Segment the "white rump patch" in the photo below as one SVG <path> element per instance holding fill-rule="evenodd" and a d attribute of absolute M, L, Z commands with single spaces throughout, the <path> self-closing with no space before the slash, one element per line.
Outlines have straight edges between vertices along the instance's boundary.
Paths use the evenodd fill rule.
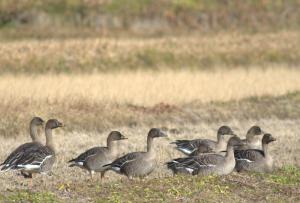
<path fill-rule="evenodd" d="M 79 161 L 81 162 L 75 162 L 77 165 L 82 166 L 83 166 L 83 162 Z"/>
<path fill-rule="evenodd" d="M 191 168 L 190 168 L 186 168 L 186 170 L 190 173 L 191 173 L 195 170 Z"/>
<path fill-rule="evenodd" d="M 120 172 L 120 167 L 112 167 L 113 170 L 119 172 Z"/>
<path fill-rule="evenodd" d="M 23 164 L 18 165 L 17 164 L 18 168 L 22 169 L 29 170 L 39 169 L 41 166 L 45 161 L 46 160 L 52 157 L 52 155 L 49 155 L 45 157 L 42 161 L 43 162 L 38 162 L 34 161 L 30 164 L 23 165 Z"/>
<path fill-rule="evenodd" d="M 192 151 L 188 149 L 184 148 L 180 148 L 180 146 L 178 149 L 183 152 L 187 154 L 191 154 L 194 150 Z"/>
<path fill-rule="evenodd" d="M 255 162 L 248 159 L 236 159 L 240 161 L 245 161 L 249 163 L 253 162 Z"/>
<path fill-rule="evenodd" d="M 21 169 L 30 170 L 39 169 L 40 167 L 40 165 L 35 165 L 29 164 L 23 165 L 21 164 L 16 166 Z"/>

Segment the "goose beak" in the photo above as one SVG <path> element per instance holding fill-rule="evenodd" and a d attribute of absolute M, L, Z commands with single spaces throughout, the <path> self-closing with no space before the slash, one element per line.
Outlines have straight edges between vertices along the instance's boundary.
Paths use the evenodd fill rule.
<path fill-rule="evenodd" d="M 272 141 L 276 141 L 276 138 L 272 137 L 271 140 Z"/>
<path fill-rule="evenodd" d="M 162 137 L 167 137 L 167 134 L 161 131 L 160 130 L 159 136 Z"/>
<path fill-rule="evenodd" d="M 59 123 L 58 126 L 61 127 L 65 127 L 65 124 L 61 123 Z"/>
<path fill-rule="evenodd" d="M 127 137 L 123 136 L 123 138 L 122 136 L 120 140 L 124 140 L 129 139 Z"/>

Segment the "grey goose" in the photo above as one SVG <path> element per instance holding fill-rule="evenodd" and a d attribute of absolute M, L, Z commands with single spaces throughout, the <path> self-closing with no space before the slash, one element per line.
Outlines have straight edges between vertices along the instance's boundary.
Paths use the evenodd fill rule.
<path fill-rule="evenodd" d="M 218 129 L 217 136 L 217 141 L 215 141 L 207 139 L 203 139 L 185 140 L 175 140 L 177 141 L 170 143 L 176 145 L 176 149 L 180 151 L 186 155 L 193 156 L 194 156 L 201 153 L 220 152 L 225 150 L 226 149 L 227 141 L 226 137 L 227 135 L 232 136 L 230 137 L 235 136 L 235 134 L 231 128 L 227 126 L 222 126 Z"/>
<path fill-rule="evenodd" d="M 18 158 L 11 164 L 7 167 L 6 166 L 5 170 L 19 170 L 24 173 L 22 174 L 27 174 L 26 177 L 28 178 L 32 178 L 32 174 L 35 173 L 46 173 L 50 171 L 51 171 L 53 165 L 56 159 L 54 145 L 52 135 L 52 129 L 58 128 L 59 127 L 63 127 L 62 123 L 55 119 L 51 119 L 47 121 L 45 128 L 46 141 L 46 145 L 43 145 L 32 148 L 31 149 L 26 151 L 22 156 Z"/>
<path fill-rule="evenodd" d="M 16 148 L 15 150 L 11 152 L 9 156 L 6 158 L 4 162 L 0 164 L 1 167 L 2 165 L 1 171 L 5 171 L 10 169 L 10 167 L 16 163 L 19 159 L 23 159 L 22 158 L 28 151 L 39 147 L 42 146 L 42 145 L 38 137 L 38 128 L 42 127 L 44 122 L 42 118 L 38 117 L 33 117 L 31 121 L 29 126 L 30 136 L 32 140 L 32 142 L 25 143 Z M 27 177 L 27 174 L 23 173 L 21 174 L 25 177 Z"/>
<path fill-rule="evenodd" d="M 233 136 L 235 137 L 230 138 L 227 144 L 227 149 L 226 154 L 227 155 L 223 156 L 217 153 L 204 154 L 200 154 L 196 156 L 187 157 L 174 159 L 171 161 L 166 163 L 168 169 L 172 170 L 174 174 L 181 173 L 195 175 L 208 175 L 212 174 L 221 175 L 225 175 L 231 173 L 235 167 L 234 146 L 241 145 L 243 144 L 239 137 Z"/>
<path fill-rule="evenodd" d="M 122 174 L 126 176 L 130 179 L 134 177 L 140 177 L 140 178 L 144 177 L 148 175 L 155 169 L 156 165 L 155 154 L 155 150 L 152 145 L 153 143 L 154 138 L 162 137 L 166 137 L 167 135 L 157 128 L 152 128 L 149 132 L 147 138 L 147 151 L 145 152 L 135 152 L 129 153 L 117 159 L 111 163 L 104 166 L 104 167 L 108 167 L 108 170 L 112 170 L 120 174 Z"/>
<path fill-rule="evenodd" d="M 270 134 L 265 134 L 261 142 L 262 142 L 262 150 L 255 149 L 237 150 L 234 151 L 235 156 L 236 160 L 236 169 L 238 172 L 245 171 L 266 172 L 272 172 L 273 168 L 273 159 L 269 152 L 268 147 L 269 143 L 270 143 L 277 140 Z"/>
<path fill-rule="evenodd" d="M 246 139 L 243 139 L 242 142 L 244 142 L 244 145 L 234 148 L 237 149 L 262 149 L 262 137 L 264 136 L 265 132 L 258 126 L 254 125 L 247 131 L 246 135 Z"/>
<path fill-rule="evenodd" d="M 73 167 L 75 166 L 88 170 L 92 178 L 94 172 L 101 172 L 101 179 L 104 177 L 105 171 L 107 167 L 103 167 L 103 165 L 108 164 L 115 160 L 117 157 L 118 152 L 117 150 L 117 146 L 115 146 L 115 141 L 127 139 L 124 135 L 117 131 L 111 131 L 107 138 L 107 146 L 105 147 L 94 147 L 88 150 L 81 154 L 77 157 L 69 161 L 68 163 L 70 163 L 69 167 Z"/>

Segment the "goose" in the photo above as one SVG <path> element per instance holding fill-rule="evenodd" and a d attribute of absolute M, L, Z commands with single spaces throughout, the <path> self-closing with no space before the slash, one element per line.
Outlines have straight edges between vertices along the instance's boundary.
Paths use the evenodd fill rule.
<path fill-rule="evenodd" d="M 167 168 L 173 171 L 173 174 L 181 173 L 195 175 L 208 175 L 212 174 L 221 175 L 225 175 L 231 173 L 235 167 L 234 146 L 243 144 L 238 137 L 235 136 L 230 138 L 227 144 L 227 149 L 226 154 L 227 155 L 223 156 L 217 153 L 204 154 L 200 154 L 196 156 L 180 158 L 174 159 L 167 163 Z"/>
<path fill-rule="evenodd" d="M 234 153 L 236 160 L 236 169 L 238 172 L 245 171 L 266 172 L 272 172 L 273 168 L 273 159 L 268 150 L 268 144 L 277 140 L 270 134 L 265 134 L 261 142 L 262 142 L 262 150 L 255 149 L 239 150 L 235 150 Z"/>
<path fill-rule="evenodd" d="M 254 125 L 247 131 L 246 135 L 246 139 L 243 139 L 242 142 L 244 142 L 244 145 L 238 146 L 234 149 L 260 149 L 261 151 L 262 147 L 262 138 L 265 133 L 259 126 Z"/>
<path fill-rule="evenodd" d="M 48 172 L 51 171 L 53 165 L 56 159 L 54 145 L 52 135 L 52 129 L 58 128 L 59 127 L 63 127 L 63 124 L 56 119 L 51 119 L 47 121 L 45 129 L 46 141 L 46 145 L 42 145 L 37 147 L 32 148 L 24 153 L 23 156 L 15 160 L 14 163 L 5 168 L 5 170 L 19 170 L 25 174 L 27 174 L 25 178 L 32 178 L 32 174 L 35 173 L 43 173 L 43 174 Z"/>
<path fill-rule="evenodd" d="M 215 141 L 207 139 L 203 139 L 185 140 L 175 140 L 177 141 L 170 143 L 176 145 L 176 149 L 180 151 L 185 154 L 185 155 L 194 156 L 200 153 L 219 152 L 224 151 L 226 148 L 227 143 L 225 137 L 226 139 L 226 135 L 235 136 L 236 136 L 231 128 L 227 126 L 222 126 L 218 129 L 217 136 L 217 141 Z"/>
<path fill-rule="evenodd" d="M 9 169 L 11 165 L 14 165 L 18 160 L 22 158 L 24 154 L 26 154 L 29 150 L 43 146 L 38 138 L 38 128 L 43 125 L 44 122 L 42 118 L 38 117 L 33 117 L 31 121 L 29 126 L 30 136 L 32 140 L 32 142 L 25 143 L 16 148 L 13 152 L 11 152 L 9 156 L 6 158 L 4 162 L 0 164 L 1 167 L 2 165 L 1 171 L 5 171 Z M 21 173 L 25 178 L 26 176 L 26 174 L 21 172 Z"/>
<path fill-rule="evenodd" d="M 104 165 L 104 167 L 108 167 L 108 170 L 112 170 L 120 174 L 122 174 L 126 176 L 130 179 L 134 178 L 132 177 L 137 177 L 142 178 L 148 175 L 155 169 L 156 165 L 155 154 L 155 150 L 152 145 L 153 143 L 153 139 L 159 137 L 166 137 L 167 135 L 159 129 L 157 128 L 153 128 L 148 132 L 147 141 L 147 151 L 145 152 L 135 152 L 129 153 L 117 159 L 111 163 L 106 165 Z"/>
<path fill-rule="evenodd" d="M 72 163 L 68 166 L 70 167 L 74 167 L 75 166 L 88 170 L 92 178 L 94 172 L 101 172 L 101 180 L 104 176 L 106 168 L 102 165 L 108 164 L 115 160 L 117 155 L 117 149 L 114 143 L 115 141 L 127 139 L 124 135 L 117 131 L 111 131 L 107 138 L 107 147 L 96 147 L 89 149 L 83 153 L 78 156 L 78 157 L 71 160 L 67 163 Z"/>

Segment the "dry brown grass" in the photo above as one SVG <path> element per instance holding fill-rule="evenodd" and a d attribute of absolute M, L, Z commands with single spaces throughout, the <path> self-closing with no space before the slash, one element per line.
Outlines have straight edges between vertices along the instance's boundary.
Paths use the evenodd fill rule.
<path fill-rule="evenodd" d="M 51 191 L 57 196 L 67 201 L 73 202 L 76 199 L 80 199 L 80 202 L 93 201 L 94 198 L 113 198 L 111 192 L 115 191 L 114 186 L 122 187 L 129 183 L 131 193 L 135 190 L 132 184 L 141 189 L 148 187 L 148 181 L 144 182 L 129 182 L 123 180 L 126 179 L 112 172 L 107 173 L 108 178 L 101 185 L 99 180 L 100 176 L 96 175 L 94 181 L 91 182 L 87 173 L 80 169 L 76 168 L 68 168 L 66 162 L 87 148 L 98 145 L 104 145 L 106 137 L 109 131 L 101 133 L 94 132 L 84 133 L 75 131 L 67 133 L 62 130 L 57 130 L 54 135 L 58 154 L 58 159 L 53 169 L 54 175 L 50 177 L 38 175 L 33 182 L 33 186 L 31 191 Z M 299 147 L 300 141 L 298 134 L 300 124 L 299 120 L 289 120 L 267 119 L 263 120 L 234 120 L 224 123 L 201 123 L 197 125 L 193 125 L 186 123 L 181 125 L 179 134 L 172 133 L 167 129 L 178 128 L 179 126 L 169 125 L 166 129 L 169 138 L 159 138 L 154 142 L 157 153 L 158 168 L 149 176 L 149 179 L 158 178 L 157 180 L 165 181 L 167 182 L 159 184 L 164 190 L 177 188 L 177 185 L 168 185 L 169 181 L 161 178 L 164 177 L 170 177 L 171 173 L 166 168 L 163 162 L 182 155 L 170 146 L 169 142 L 175 139 L 189 138 L 188 139 L 203 137 L 215 139 L 217 127 L 222 124 L 227 124 L 233 127 L 238 134 L 243 137 L 247 128 L 251 125 L 256 124 L 261 125 L 264 130 L 273 134 L 278 140 L 270 145 L 274 158 L 276 167 L 280 167 L 290 165 L 300 166 L 300 160 L 298 155 L 300 151 Z M 218 190 L 228 191 L 226 198 L 233 198 L 232 195 L 237 196 L 242 199 L 247 198 L 251 198 L 253 193 L 253 198 L 263 198 L 262 196 L 255 195 L 258 188 L 267 187 L 263 190 L 274 187 L 278 189 L 282 187 L 279 183 L 271 187 L 262 185 L 269 182 L 268 176 L 262 175 L 265 179 L 252 177 L 247 174 L 235 175 L 225 177 L 224 183 L 230 184 L 216 190 L 213 197 Z M 149 128 L 141 127 L 123 128 L 116 128 L 126 135 L 129 139 L 120 146 L 120 152 L 123 153 L 139 150 L 145 150 L 145 139 Z M 15 192 L 19 189 L 27 189 L 28 181 L 18 177 L 13 173 L 0 173 L 0 177 L 3 184 L 0 187 L 0 193 L 7 194 L 9 190 Z M 9 151 L 29 139 L 25 137 L 3 139 L 1 136 L 0 141 L 6 143 L 0 152 L 1 161 L 6 156 Z M 245 194 L 237 189 L 231 190 L 232 186 L 238 187 L 238 183 L 244 183 L 239 187 L 244 187 L 248 184 L 260 185 L 256 190 L 250 191 Z M 288 193 L 291 199 L 296 198 L 299 191 L 296 185 L 287 185 L 286 190 L 283 194 Z M 177 193 L 186 198 L 191 194 L 182 189 L 178 189 Z M 203 183 L 205 188 L 221 184 L 216 182 Z M 157 188 L 153 186 L 149 186 L 155 192 L 149 196 L 157 194 Z M 141 193 L 131 195 L 129 199 L 141 195 Z M 189 185 L 189 190 L 194 190 L 195 185 Z M 193 181 L 195 177 L 184 179 Z M 181 180 L 179 185 L 184 183 Z M 206 191 L 203 195 L 209 194 Z M 140 197 L 144 199 L 150 197 Z M 195 189 L 198 191 L 204 189 Z"/>
<path fill-rule="evenodd" d="M 167 37 L 143 39 L 133 38 L 103 38 L 95 39 L 35 40 L 24 40 L 12 42 L 1 42 L 0 45 L 0 71 L 3 73 L 8 72 L 15 73 L 74 72 L 87 72 L 91 73 L 100 71 L 141 70 L 149 69 L 154 70 L 170 69 L 171 70 L 177 69 L 181 70 L 192 69 L 211 69 L 212 67 L 216 69 L 253 66 L 257 65 L 264 66 L 271 64 L 300 65 L 300 50 L 298 44 L 300 44 L 299 32 L 295 31 L 283 31 L 276 33 L 268 33 L 251 35 L 235 33 L 222 33 L 210 36 L 206 35 L 190 35 L 186 37 Z"/>
<path fill-rule="evenodd" d="M 284 96 L 282 101 L 274 96 L 285 95 L 289 92 L 300 90 L 300 71 L 296 69 L 271 68 L 263 70 L 253 68 L 238 70 L 215 72 L 161 72 L 113 73 L 90 75 L 37 75 L 33 76 L 23 75 L 16 76 L 6 75 L 1 76 L 0 85 L 0 100 L 2 104 L 3 119 L 2 121 L 4 137 L 0 141 L 7 143 L 1 150 L 1 160 L 16 146 L 28 139 L 28 136 L 12 136 L 4 131 L 10 132 L 10 125 L 14 124 L 11 132 L 24 134 L 28 120 L 30 111 L 47 118 L 52 117 L 62 118 L 68 127 L 63 130 L 59 130 L 55 138 L 59 158 L 54 172 L 59 176 L 59 180 L 72 180 L 77 181 L 86 179 L 86 174 L 74 169 L 68 169 L 65 162 L 85 149 L 96 145 L 105 143 L 106 136 L 110 130 L 120 130 L 130 138 L 121 148 L 122 153 L 135 150 L 143 150 L 145 146 L 145 137 L 149 127 L 157 126 L 169 131 L 169 138 L 157 140 L 156 144 L 159 164 L 159 168 L 151 177 L 156 177 L 170 175 L 163 163 L 172 158 L 180 155 L 168 143 L 174 139 L 187 138 L 205 137 L 214 139 L 218 125 L 227 124 L 235 128 L 239 135 L 244 136 L 246 130 L 253 124 L 261 125 L 266 131 L 272 133 L 279 141 L 272 146 L 272 152 L 276 155 L 275 162 L 278 167 L 288 164 L 299 165 L 300 161 L 298 156 L 300 140 L 297 136 L 299 121 L 293 117 L 299 115 L 298 111 L 290 117 L 290 112 L 297 108 L 298 94 Z M 266 101 L 257 102 L 255 98 L 260 98 L 265 95 L 270 95 Z M 108 128 L 101 128 L 106 122 L 111 122 Z M 172 128 L 180 134 L 171 134 Z M 16 124 L 22 123 L 22 131 Z M 12 176 L 2 177 L 8 181 Z M 239 113 L 234 112 L 243 110 L 243 114 Z M 253 97 L 254 99 L 244 100 L 249 97 Z M 164 104 L 154 105 L 163 101 Z M 211 118 L 205 121 L 201 118 Z M 218 116 L 226 118 L 220 120 Z M 16 118 L 15 122 L 10 118 Z M 206 104 L 213 101 L 213 104 Z"/>
<path fill-rule="evenodd" d="M 0 100 L 3 105 L 29 103 L 35 103 L 50 105 L 53 103 L 64 103 L 68 106 L 83 101 L 88 104 L 100 103 L 115 104 L 130 104 L 135 105 L 148 106 L 163 102 L 174 105 L 189 103 L 195 101 L 205 102 L 218 101 L 223 102 L 233 100 L 238 100 L 249 97 L 258 97 L 266 95 L 277 96 L 300 90 L 300 73 L 299 69 L 271 68 L 264 70 L 255 67 L 248 70 L 243 69 L 239 70 L 222 71 L 214 72 L 193 72 L 189 71 L 171 72 L 134 72 L 114 73 L 87 75 L 36 75 L 34 76 L 22 75 L 15 76 L 11 75 L 6 75 L 0 76 Z"/>
<path fill-rule="evenodd" d="M 243 99 L 250 97 L 257 98 L 267 95 L 274 97 L 300 90 L 300 84 L 299 79 L 300 71 L 296 69 L 270 68 L 263 70 L 256 68 L 214 72 L 192 72 L 188 71 L 174 72 L 140 72 L 134 73 L 130 72 L 118 73 L 71 75 L 7 75 L 0 76 L 0 112 L 2 116 L 0 120 L 0 136 L 17 136 L 26 132 L 28 121 L 32 116 L 37 115 L 47 118 L 56 117 L 61 119 L 68 124 L 67 131 L 80 130 L 95 130 L 100 131 L 114 127 L 143 125 L 147 126 L 156 125 L 163 125 L 169 122 L 178 124 L 188 121 L 192 122 L 209 121 L 224 121 L 234 118 L 266 118 L 271 115 L 280 118 L 295 118 L 299 115 L 297 94 L 293 100 L 285 99 L 276 103 L 270 98 L 265 101 L 243 102 Z M 209 105 L 208 102 L 221 103 L 217 105 Z M 262 110 L 265 114 L 259 114 Z M 225 106 L 221 104 L 227 102 Z"/>
<path fill-rule="evenodd" d="M 50 41 L 30 41 L 1 43 L 0 51 L 2 55 L 0 61 L 3 72 L 10 72 L 0 75 L 0 143 L 5 143 L 0 150 L 0 160 L 3 160 L 12 149 L 29 139 L 27 130 L 29 119 L 36 114 L 46 119 L 54 117 L 66 123 L 66 128 L 57 131 L 55 137 L 58 155 L 58 159 L 53 171 L 55 175 L 51 177 L 40 176 L 36 179 L 35 188 L 44 180 L 45 187 L 56 188 L 61 184 L 84 182 L 88 178 L 81 170 L 67 167 L 66 161 L 89 147 L 105 144 L 107 134 L 112 130 L 121 130 L 129 139 L 120 148 L 121 153 L 145 149 L 145 137 L 150 127 L 159 127 L 167 131 L 170 137 L 155 141 L 159 167 L 150 177 L 163 177 L 171 174 L 162 163 L 180 155 L 168 143 L 174 139 L 203 137 L 215 139 L 216 130 L 221 124 L 231 125 L 242 138 L 251 125 L 258 124 L 266 131 L 271 133 L 279 140 L 271 146 L 277 167 L 292 165 L 300 166 L 299 154 L 300 150 L 299 127 L 300 103 L 300 70 L 289 67 L 290 58 L 298 60 L 299 50 L 294 43 L 299 41 L 298 33 L 282 32 L 278 34 L 247 36 L 229 35 L 200 38 L 175 38 L 140 40 L 124 40 L 101 39 Z M 202 58 L 210 56 L 216 60 L 215 53 L 231 57 L 251 55 L 250 59 L 258 60 L 253 64 L 269 62 L 264 59 L 266 53 L 273 53 L 274 61 L 279 56 L 289 56 L 283 64 L 243 66 L 235 69 L 228 69 L 228 64 L 217 66 L 216 71 L 171 70 L 170 64 L 160 63 L 160 54 L 170 52 L 178 59 L 185 53 Z M 140 52 L 154 54 L 153 50 L 159 50 L 159 54 L 154 57 L 161 71 L 140 70 L 136 72 L 125 71 L 101 73 L 97 71 L 93 74 L 79 68 L 86 66 L 90 68 L 108 58 L 122 64 L 123 56 L 130 61 L 135 57 L 125 55 L 130 53 L 140 54 Z M 0 178 L 3 183 L 0 192 L 27 187 L 18 183 L 13 173 L 1 173 Z M 81 73 L 50 74 L 52 66 L 55 72 L 68 72 L 68 70 L 60 70 L 66 66 L 59 66 L 60 61 L 67 62 L 69 67 L 73 67 Z M 109 172 L 110 180 L 118 180 L 119 176 Z M 44 72 L 48 72 L 44 74 L 30 74 Z M 146 68 L 145 63 L 140 69 Z"/>

